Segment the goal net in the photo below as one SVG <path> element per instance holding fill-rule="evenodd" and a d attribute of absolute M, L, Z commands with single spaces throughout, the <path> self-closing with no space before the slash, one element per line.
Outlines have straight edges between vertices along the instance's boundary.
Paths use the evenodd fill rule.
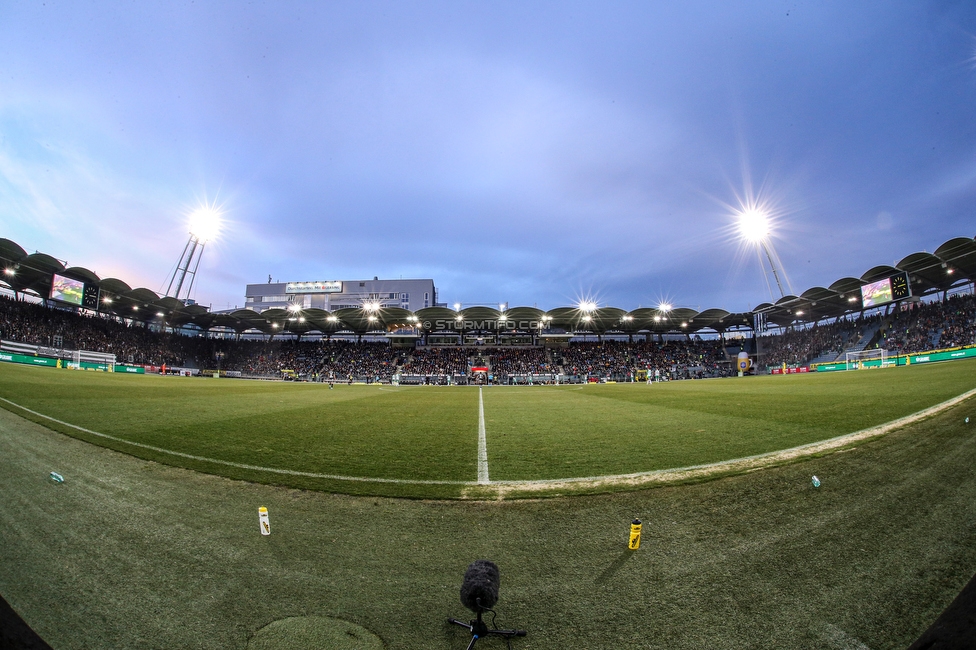
<path fill-rule="evenodd" d="M 884 368 L 889 366 L 888 355 L 888 351 L 883 348 L 872 349 L 859 351 L 851 351 L 846 353 L 846 369 Z"/>

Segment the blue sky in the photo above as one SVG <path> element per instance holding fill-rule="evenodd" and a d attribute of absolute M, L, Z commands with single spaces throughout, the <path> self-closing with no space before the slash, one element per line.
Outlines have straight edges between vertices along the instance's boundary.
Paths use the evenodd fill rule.
<path fill-rule="evenodd" d="M 667 300 L 680 306 L 745 311 L 770 298 L 755 250 L 743 247 L 734 233 L 732 209 L 745 196 L 759 196 L 776 216 L 775 249 L 796 292 L 936 247 L 950 237 L 976 235 L 976 5 L 969 2 L 637 2 L 633 3 L 289 2 L 82 3 L 45 1 L 0 3 L 0 236 L 133 285 L 163 290 L 187 239 L 186 215 L 205 200 L 221 204 L 227 224 L 220 239 L 207 246 L 194 297 L 218 310 L 243 304 L 244 285 L 268 279 L 292 280 L 433 277 L 444 302 L 561 306 L 585 296 L 626 310 Z"/>

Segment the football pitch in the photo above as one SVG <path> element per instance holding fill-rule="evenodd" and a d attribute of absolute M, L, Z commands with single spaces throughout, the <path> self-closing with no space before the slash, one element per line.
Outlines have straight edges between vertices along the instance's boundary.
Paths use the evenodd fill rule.
<path fill-rule="evenodd" d="M 813 445 L 909 416 L 976 388 L 974 361 L 857 372 L 642 384 L 517 387 L 413 387 L 307 384 L 203 378 L 140 376 L 32 368 L 5 364 L 0 373 L 0 405 L 54 430 L 145 459 L 234 478 L 298 488 L 357 494 L 427 498 L 479 498 L 550 495 L 631 489 L 650 481 L 684 481 L 776 463 L 796 456 L 775 453 Z"/>
<path fill-rule="evenodd" d="M 616 483 L 595 494 L 536 499 L 458 500 L 479 487 L 479 389 L 343 387 L 111 375 L 17 367 L 0 365 L 0 396 L 37 412 L 35 416 L 7 403 L 0 415 L 0 593 L 53 648 L 231 648 L 239 650 L 465 648 L 470 637 L 446 617 L 471 618 L 457 597 L 467 563 L 488 557 L 502 569 L 498 625 L 529 630 L 515 649 L 570 648 L 871 648 L 905 648 L 927 628 L 976 572 L 976 397 L 881 435 L 845 444 L 836 452 L 803 455 L 711 480 L 641 489 Z M 481 390 L 489 482 L 548 480 L 673 468 L 774 452 L 875 426 L 962 395 L 976 384 L 971 361 L 936 366 L 843 373 L 825 376 L 732 379 L 662 384 Z M 341 472 L 408 483 L 305 478 L 176 456 L 172 453 L 314 473 Z M 447 497 L 453 500 L 403 499 L 326 493 L 327 489 Z M 641 549 L 627 550 L 628 522 L 637 515 L 645 522 Z M 258 530 L 258 506 L 270 511 L 271 535 Z M 485 639 L 477 647 L 505 648 L 504 641 Z M 47 478 L 52 470 L 65 476 L 60 485 Z"/>

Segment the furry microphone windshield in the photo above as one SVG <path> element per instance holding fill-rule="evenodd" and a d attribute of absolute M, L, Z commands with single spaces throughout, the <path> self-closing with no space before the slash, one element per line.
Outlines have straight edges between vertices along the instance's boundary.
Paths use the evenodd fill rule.
<path fill-rule="evenodd" d="M 496 564 L 488 560 L 476 560 L 469 565 L 465 573 L 463 582 L 460 591 L 460 598 L 462 605 L 471 610 L 477 612 L 491 609 L 496 603 L 498 599 L 500 579 L 499 570 Z"/>

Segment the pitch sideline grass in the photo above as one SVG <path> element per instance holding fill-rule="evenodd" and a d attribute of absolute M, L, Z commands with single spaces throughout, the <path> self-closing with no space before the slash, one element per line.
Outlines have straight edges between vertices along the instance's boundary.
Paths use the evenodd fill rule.
<path fill-rule="evenodd" d="M 332 391 L 320 385 L 120 376 L 3 365 L 0 369 L 0 396 L 60 420 L 134 442 L 252 468 L 233 467 L 173 456 L 91 436 L 39 419 L 42 423 L 72 435 L 146 458 L 237 478 L 340 492 L 430 497 L 485 496 L 487 492 L 459 485 L 477 481 L 477 396 L 473 389 L 424 387 L 392 389 L 362 386 L 340 387 Z M 484 390 L 490 473 L 492 480 L 519 481 L 625 474 L 712 463 L 807 444 L 892 420 L 976 387 L 975 361 L 939 365 L 835 374 L 609 386 L 514 388 L 494 387 Z M 445 481 L 452 484 L 373 483 L 261 472 L 252 466 L 318 474 L 411 481 Z"/>
<path fill-rule="evenodd" d="M 0 411 L 0 557 L 0 592 L 54 648 L 245 648 L 249 638 L 273 621 L 298 616 L 326 616 L 350 621 L 377 634 L 390 650 L 422 647 L 447 650 L 467 645 L 462 630 L 445 625 L 447 615 L 467 617 L 457 600 L 464 567 L 479 556 L 495 560 L 501 568 L 500 625 L 527 627 L 530 636 L 516 641 L 516 648 L 779 648 L 787 650 L 862 644 L 874 649 L 907 647 L 954 597 L 976 569 L 976 423 L 976 403 L 971 400 L 945 413 L 843 453 L 701 484 L 606 495 L 504 502 L 437 502 L 340 496 L 239 482 L 144 461 L 59 435 Z M 625 550 L 629 519 L 636 515 L 646 521 L 641 550 Z M 257 506 L 271 510 L 272 536 L 265 538 L 257 531 Z M 61 486 L 46 479 L 52 468 L 66 476 Z M 812 473 L 824 480 L 820 490 L 809 485 Z"/>

